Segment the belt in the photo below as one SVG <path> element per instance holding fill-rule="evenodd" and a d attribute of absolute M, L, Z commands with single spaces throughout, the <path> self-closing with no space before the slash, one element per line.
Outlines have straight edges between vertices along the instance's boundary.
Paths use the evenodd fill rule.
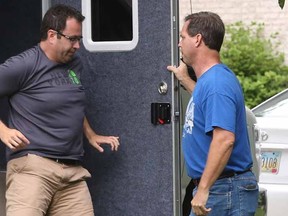
<path fill-rule="evenodd" d="M 251 169 L 247 169 L 249 170 L 239 171 L 238 172 L 232 171 L 227 171 L 222 173 L 217 179 L 218 180 L 220 179 L 233 177 L 237 175 L 238 175 L 251 171 Z M 191 179 L 194 185 L 197 186 L 199 185 L 201 178 L 197 179 Z"/>
<path fill-rule="evenodd" d="M 74 166 L 80 165 L 80 161 L 79 160 L 67 159 L 51 158 L 47 158 L 46 156 L 46 158 L 54 161 L 60 164 L 69 165 L 76 165 Z"/>

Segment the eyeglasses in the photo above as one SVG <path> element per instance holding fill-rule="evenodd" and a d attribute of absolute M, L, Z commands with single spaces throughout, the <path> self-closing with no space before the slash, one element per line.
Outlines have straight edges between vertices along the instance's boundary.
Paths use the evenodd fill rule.
<path fill-rule="evenodd" d="M 79 42 L 80 43 L 83 37 L 81 36 L 68 36 L 58 31 L 54 30 L 57 34 L 64 37 L 69 40 L 72 44 L 76 44 L 74 43 Z"/>

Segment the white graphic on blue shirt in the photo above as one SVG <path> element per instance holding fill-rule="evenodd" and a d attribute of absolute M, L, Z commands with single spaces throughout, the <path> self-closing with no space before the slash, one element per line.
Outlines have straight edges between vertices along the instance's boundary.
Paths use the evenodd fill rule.
<path fill-rule="evenodd" d="M 185 117 L 184 130 L 183 136 L 185 136 L 185 131 L 188 134 L 192 134 L 192 130 L 194 125 L 194 105 L 195 105 L 193 101 L 193 97 L 192 97 L 189 102 L 187 108 Z"/>

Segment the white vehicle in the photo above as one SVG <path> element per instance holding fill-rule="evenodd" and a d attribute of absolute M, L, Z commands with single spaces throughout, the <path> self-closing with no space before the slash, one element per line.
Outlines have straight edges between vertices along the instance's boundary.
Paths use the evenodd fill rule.
<path fill-rule="evenodd" d="M 267 190 L 267 215 L 270 216 L 284 215 L 284 212 L 288 212 L 288 160 L 288 123 L 287 125 L 288 117 L 288 89 L 287 89 L 274 96 L 252 109 L 252 110 L 256 117 L 257 121 L 257 125 L 260 130 L 261 160 L 261 168 L 259 182 L 260 186 Z"/>

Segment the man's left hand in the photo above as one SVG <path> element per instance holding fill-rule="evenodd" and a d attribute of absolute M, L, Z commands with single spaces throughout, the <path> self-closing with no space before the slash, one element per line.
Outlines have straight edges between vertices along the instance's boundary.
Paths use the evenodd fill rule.
<path fill-rule="evenodd" d="M 99 152 L 104 152 L 104 150 L 101 146 L 101 145 L 106 144 L 110 145 L 112 151 L 117 151 L 120 144 L 119 141 L 119 137 L 113 136 L 109 136 L 95 135 L 91 137 L 89 141 L 92 146 L 96 148 Z"/>
<path fill-rule="evenodd" d="M 206 208 L 206 204 L 208 199 L 209 193 L 209 191 L 204 191 L 198 190 L 195 195 L 191 202 L 192 208 L 193 213 L 197 215 L 198 216 L 204 216 L 208 215 L 208 214 L 211 210 L 211 208 Z"/>

